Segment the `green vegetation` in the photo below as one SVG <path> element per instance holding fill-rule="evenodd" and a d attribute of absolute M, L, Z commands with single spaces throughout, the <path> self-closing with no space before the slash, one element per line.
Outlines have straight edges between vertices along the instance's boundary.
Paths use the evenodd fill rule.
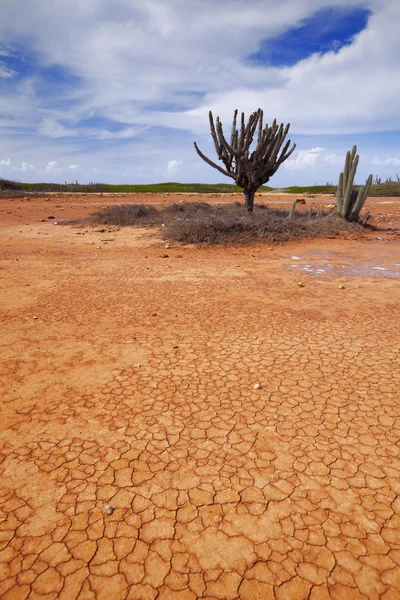
<path fill-rule="evenodd" d="M 322 185 L 318 186 L 294 186 L 278 190 L 286 193 L 301 194 L 329 194 L 336 195 L 337 191 L 337 186 L 329 185 Z M 390 197 L 400 197 L 400 182 L 394 182 L 390 183 L 384 183 L 371 185 L 368 192 L 368 197 L 377 197 L 381 196 Z M 357 185 L 354 187 L 362 187 Z"/>
<path fill-rule="evenodd" d="M 300 194 L 304 193 L 319 194 L 336 194 L 337 186 L 331 185 L 316 185 L 312 186 L 292 186 L 287 188 L 283 188 L 281 191 L 288 193 Z"/>
<path fill-rule="evenodd" d="M 390 183 L 384 183 L 373 185 L 370 187 L 368 195 L 370 197 L 384 196 L 391 197 L 400 197 L 400 182 L 394 182 Z"/>
<path fill-rule="evenodd" d="M 181 183 L 172 182 L 146 185 L 116 185 L 96 183 L 84 184 L 28 183 L 17 182 L 0 179 L 0 192 L 6 192 L 47 193 L 53 192 L 110 193 L 197 193 L 202 194 L 231 193 L 243 193 L 242 189 L 233 184 L 215 184 Z M 329 194 L 336 195 L 337 186 L 329 185 L 322 185 L 318 186 L 294 186 L 286 188 L 276 189 L 266 186 L 261 186 L 257 192 L 272 192 L 276 191 L 297 194 Z M 384 196 L 400 197 L 400 182 L 384 183 L 371 185 L 368 195 L 369 197 Z"/>
<path fill-rule="evenodd" d="M 244 190 L 233 184 L 209 184 L 168 182 L 164 183 L 143 185 L 116 185 L 96 183 L 84 184 L 65 184 L 43 183 L 22 183 L 20 188 L 27 192 L 74 192 L 97 193 L 206 193 L 242 193 Z M 267 186 L 261 186 L 260 191 L 270 191 L 273 189 Z"/>

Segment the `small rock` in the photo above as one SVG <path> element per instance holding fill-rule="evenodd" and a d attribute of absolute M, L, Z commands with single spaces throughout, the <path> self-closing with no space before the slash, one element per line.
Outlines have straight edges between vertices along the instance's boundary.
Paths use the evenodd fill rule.
<path fill-rule="evenodd" d="M 253 387 L 254 387 L 254 389 L 258 390 L 262 388 L 262 385 L 260 383 L 256 383 Z"/>
<path fill-rule="evenodd" d="M 46 218 L 51 219 L 55 219 L 55 217 L 53 216 L 49 216 Z"/>
<path fill-rule="evenodd" d="M 112 506 L 107 504 L 103 504 L 102 507 L 103 510 L 105 514 L 110 515 L 115 511 L 115 508 Z"/>
<path fill-rule="evenodd" d="M 53 225 L 54 223 L 54 225 L 58 225 L 58 222 L 54 221 Z"/>
<path fill-rule="evenodd" d="M 169 243 L 168 245 L 167 243 L 164 247 L 165 249 L 169 249 L 170 247 Z"/>
<path fill-rule="evenodd" d="M 169 258 L 169 256 L 170 255 L 166 254 L 161 257 L 163 258 Z"/>
<path fill-rule="evenodd" d="M 305 287 L 305 284 L 302 282 L 298 282 L 297 286 L 298 285 L 300 287 Z"/>
<path fill-rule="evenodd" d="M 38 319 L 38 316 L 33 316 L 33 319 L 36 320 Z"/>
<path fill-rule="evenodd" d="M 101 246 L 97 246 L 97 249 L 101 249 Z"/>
<path fill-rule="evenodd" d="M 306 200 L 304 199 L 296 199 L 296 204 L 304 204 L 304 205 L 306 204 Z"/>
<path fill-rule="evenodd" d="M 345 289 L 345 285 L 342 284 L 337 287 L 340 289 Z"/>

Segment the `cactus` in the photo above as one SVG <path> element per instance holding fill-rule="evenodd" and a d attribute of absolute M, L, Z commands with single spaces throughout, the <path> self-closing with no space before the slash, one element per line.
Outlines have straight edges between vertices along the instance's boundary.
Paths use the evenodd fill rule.
<path fill-rule="evenodd" d="M 308 213 L 308 216 L 311 220 L 313 217 L 313 210 L 311 206 L 310 205 Z"/>
<path fill-rule="evenodd" d="M 337 214 L 341 217 L 349 221 L 360 221 L 359 215 L 368 194 L 373 178 L 372 173 L 368 178 L 365 185 L 358 189 L 354 189 L 353 185 L 356 172 L 359 161 L 359 155 L 356 153 L 358 148 L 354 145 L 351 152 L 347 151 L 344 170 L 340 175 L 336 199 Z"/>
<path fill-rule="evenodd" d="M 289 214 L 288 218 L 291 219 L 293 219 L 295 215 L 296 207 L 296 202 L 295 200 L 292 204 Z"/>
<path fill-rule="evenodd" d="M 271 126 L 263 125 L 263 111 L 259 109 L 251 114 L 246 124 L 244 112 L 241 114 L 240 129 L 237 129 L 238 110 L 234 110 L 230 144 L 225 137 L 222 124 L 218 116 L 215 123 L 211 110 L 209 114 L 210 129 L 218 158 L 223 163 L 224 168 L 215 163 L 202 153 L 194 141 L 194 145 L 197 153 L 205 162 L 223 174 L 232 178 L 239 187 L 243 188 L 245 197 L 245 206 L 249 213 L 253 212 L 255 193 L 259 187 L 269 181 L 270 177 L 275 174 L 281 164 L 291 155 L 295 148 L 295 144 L 290 148 L 290 140 L 285 143 L 290 125 L 280 125 L 274 120 Z M 250 149 L 256 130 L 258 138 L 255 149 L 252 153 Z"/>

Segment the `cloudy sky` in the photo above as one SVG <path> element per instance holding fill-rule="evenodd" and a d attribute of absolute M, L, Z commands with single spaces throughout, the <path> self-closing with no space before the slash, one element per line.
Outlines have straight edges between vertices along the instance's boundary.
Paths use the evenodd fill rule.
<path fill-rule="evenodd" d="M 247 114 L 262 106 L 266 119 L 291 123 L 290 138 L 297 142 L 297 150 L 269 182 L 274 186 L 336 182 L 346 151 L 356 142 L 360 155 L 359 180 L 371 172 L 384 178 L 400 172 L 400 0 L 187 0 L 2 0 L 0 4 L 0 176 L 25 181 L 64 181 L 126 183 L 145 183 L 165 181 L 223 182 L 223 176 L 202 162 L 193 149 L 194 139 L 205 153 L 214 158 L 208 127 L 208 112 L 211 108 L 229 130 L 235 107 Z"/>

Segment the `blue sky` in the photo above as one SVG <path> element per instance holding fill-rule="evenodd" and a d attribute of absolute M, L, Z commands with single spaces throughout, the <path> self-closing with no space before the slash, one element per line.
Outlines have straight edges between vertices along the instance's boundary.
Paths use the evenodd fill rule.
<path fill-rule="evenodd" d="M 27 0 L 3 0 L 0 6 L 0 177 L 29 181 L 97 181 L 115 183 L 146 183 L 164 181 L 224 181 L 223 176 L 202 162 L 193 149 L 194 139 L 205 153 L 215 158 L 208 127 L 208 110 L 221 117 L 228 132 L 235 107 L 247 114 L 262 106 L 266 119 L 292 123 L 290 134 L 298 149 L 269 182 L 274 186 L 336 182 L 347 150 L 356 143 L 360 152 L 359 180 L 364 179 L 371 172 L 383 178 L 400 173 L 400 3 L 393 0 L 247 0 L 95 0 L 41 0 L 40 4 Z"/>

